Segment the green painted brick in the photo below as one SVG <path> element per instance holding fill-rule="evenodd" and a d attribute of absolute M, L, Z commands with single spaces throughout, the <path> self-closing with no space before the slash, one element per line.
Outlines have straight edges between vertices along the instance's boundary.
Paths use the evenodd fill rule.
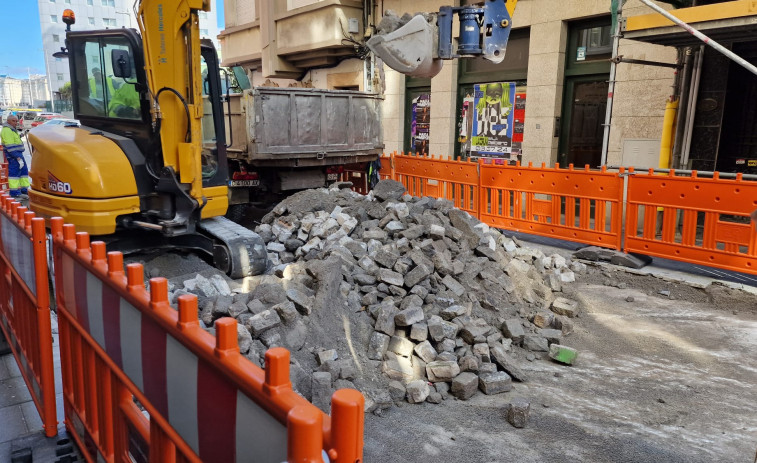
<path fill-rule="evenodd" d="M 549 357 L 558 362 L 570 365 L 577 359 L 578 355 L 578 351 L 570 347 L 557 344 L 553 344 L 550 346 Z"/>

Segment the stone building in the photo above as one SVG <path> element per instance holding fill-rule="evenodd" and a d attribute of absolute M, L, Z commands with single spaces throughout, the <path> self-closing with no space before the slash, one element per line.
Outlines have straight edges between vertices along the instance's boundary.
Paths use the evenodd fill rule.
<path fill-rule="evenodd" d="M 445 61 L 441 73 L 432 79 L 408 78 L 364 55 L 364 37 L 386 9 L 401 13 L 434 12 L 448 2 L 437 0 L 385 0 L 379 3 L 348 0 L 225 0 L 225 30 L 220 33 L 225 65 L 244 68 L 253 85 L 310 85 L 321 88 L 366 90 L 384 93 L 383 116 L 385 151 L 422 151 L 440 156 L 461 157 L 480 154 L 469 145 L 474 134 L 463 121 L 463 113 L 473 108 L 472 102 L 485 84 L 510 84 L 514 89 L 512 151 L 506 158 L 548 165 L 571 163 L 596 167 L 602 163 L 602 147 L 612 49 L 610 0 L 519 0 L 513 19 L 513 30 L 504 62 L 496 65 L 478 58 Z M 646 32 L 628 31 L 619 42 L 619 55 L 638 62 L 617 64 L 606 164 L 645 168 L 658 166 L 667 104 L 685 87 L 678 75 L 690 50 L 659 40 L 638 38 Z M 628 0 L 623 7 L 623 25 L 633 17 L 658 16 L 639 0 Z M 715 158 L 711 153 L 684 159 L 680 152 L 682 143 L 677 141 L 676 167 L 690 167 L 692 159 Z M 720 3 L 709 7 L 751 3 L 747 1 L 721 2 L 693 0 L 684 4 Z M 700 144 L 693 151 L 713 150 L 713 138 Z M 706 14 L 698 14 L 699 25 L 708 24 Z M 641 64 L 637 61 L 661 63 L 668 66 Z M 713 161 L 696 165 L 714 166 Z M 672 5 L 658 3 L 670 10 Z"/>

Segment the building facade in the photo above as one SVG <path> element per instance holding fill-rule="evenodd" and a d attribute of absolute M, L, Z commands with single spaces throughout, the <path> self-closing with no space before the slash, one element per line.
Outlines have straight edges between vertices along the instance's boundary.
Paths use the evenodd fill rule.
<path fill-rule="evenodd" d="M 573 0 L 565 3 L 552 0 L 519 0 L 513 19 L 513 30 L 504 61 L 498 65 L 479 59 L 445 60 L 442 72 L 432 79 L 410 79 L 369 59 L 361 60 L 353 41 L 362 45 L 367 18 L 380 18 L 384 9 L 402 13 L 435 12 L 449 1 L 440 0 L 386 0 L 380 3 L 343 0 L 287 0 L 225 0 L 225 29 L 220 35 L 225 65 L 245 68 L 253 85 L 309 85 L 326 88 L 353 88 L 384 93 L 383 110 L 385 151 L 420 151 L 440 156 L 457 157 L 484 155 L 472 118 L 479 117 L 476 104 L 486 88 L 495 93 L 510 92 L 514 100 L 510 101 L 512 133 L 502 145 L 510 145 L 509 153 L 485 153 L 523 162 L 600 166 L 612 47 L 610 0 Z M 665 108 L 673 90 L 675 69 L 637 64 L 618 64 L 606 165 L 626 164 L 641 167 L 657 167 Z M 677 57 L 676 49 L 622 39 L 619 47 L 625 57 L 675 64 Z M 639 0 L 627 0 L 623 13 L 624 17 L 650 11 Z M 358 27 L 348 31 L 350 22 Z"/>
<path fill-rule="evenodd" d="M 46 70 L 52 91 L 56 92 L 65 84 L 70 81 L 68 62 L 66 58 L 56 58 L 51 55 L 65 46 L 66 25 L 61 21 L 64 9 L 72 9 L 76 16 L 76 23 L 72 28 L 76 30 L 88 30 L 127 27 L 128 28 L 138 28 L 133 9 L 134 0 L 37 0 L 38 4 Z M 216 0 L 211 0 L 211 12 L 200 12 L 200 29 L 202 38 L 212 38 L 218 47 L 217 37 L 218 33 Z"/>
<path fill-rule="evenodd" d="M 22 106 L 27 107 L 43 107 L 49 96 L 49 88 L 47 84 L 47 77 L 42 75 L 32 75 L 26 79 L 21 79 L 5 76 L 0 76 L 0 107 L 6 108 Z"/>

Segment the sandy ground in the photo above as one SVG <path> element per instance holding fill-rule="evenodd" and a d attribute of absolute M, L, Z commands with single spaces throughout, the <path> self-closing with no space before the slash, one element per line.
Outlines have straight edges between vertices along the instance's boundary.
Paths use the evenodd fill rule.
<path fill-rule="evenodd" d="M 613 284 L 622 281 L 621 288 L 603 286 L 602 276 L 584 279 L 570 289 L 585 308 L 576 322 L 576 331 L 563 342 L 581 351 L 574 367 L 562 366 L 543 358 L 523 365 L 530 373 L 530 382 L 516 384 L 513 391 L 493 397 L 479 394 L 467 402 L 450 398 L 442 404 L 402 405 L 385 412 L 383 416 L 366 415 L 365 462 L 502 462 L 506 461 L 531 462 L 753 462 L 757 445 L 757 366 L 753 354 L 757 346 L 757 295 L 714 286 L 706 290 L 685 287 L 651 277 L 613 276 Z M 504 406 L 514 397 L 524 397 L 532 403 L 528 427 L 516 430 L 504 419 Z M 658 294 L 663 286 L 672 289 L 673 300 Z"/>

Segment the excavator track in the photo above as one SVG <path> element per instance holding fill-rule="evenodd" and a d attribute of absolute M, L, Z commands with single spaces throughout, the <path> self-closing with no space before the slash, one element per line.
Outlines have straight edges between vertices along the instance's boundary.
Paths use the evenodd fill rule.
<path fill-rule="evenodd" d="M 217 267 L 225 271 L 230 277 L 235 279 L 262 274 L 268 269 L 269 263 L 265 243 L 258 234 L 224 217 L 216 217 L 203 220 L 198 224 L 198 231 L 218 242 L 214 249 L 214 259 Z"/>

